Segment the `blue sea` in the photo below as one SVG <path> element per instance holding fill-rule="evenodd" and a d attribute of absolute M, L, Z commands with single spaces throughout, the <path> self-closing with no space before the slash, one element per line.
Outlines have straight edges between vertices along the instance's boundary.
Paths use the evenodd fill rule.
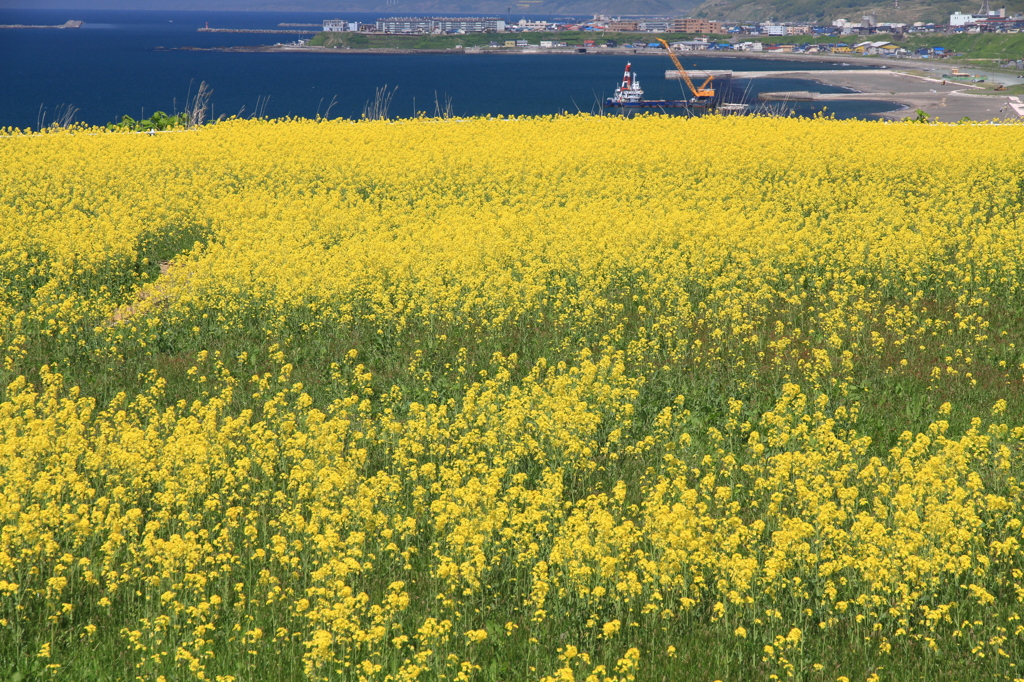
<path fill-rule="evenodd" d="M 227 12 L 32 10 L 0 10 L 0 24 L 61 24 L 71 19 L 86 21 L 82 29 L 0 29 L 0 126 L 33 127 L 51 120 L 60 107 L 75 107 L 77 120 L 96 125 L 118 120 L 125 114 L 138 118 L 160 110 L 173 114 L 204 80 L 212 89 L 212 114 L 310 117 L 330 111 L 330 117 L 358 118 L 377 89 L 386 86 L 394 92 L 389 114 L 402 117 L 421 111 L 434 114 L 435 102 L 449 104 L 455 115 L 542 115 L 562 112 L 595 111 L 619 82 L 626 59 L 620 55 L 533 54 L 475 55 L 451 54 L 409 54 L 387 55 L 347 54 L 242 53 L 177 49 L 256 45 L 295 41 L 292 35 L 199 33 L 199 27 L 273 29 L 280 23 L 318 23 L 327 17 L 374 22 L 378 14 L 305 12 Z M 662 73 L 672 65 L 663 54 L 630 56 L 648 99 L 680 98 L 682 82 L 665 80 Z M 844 90 L 807 81 L 766 78 L 733 82 L 733 99 L 754 101 L 761 91 L 802 90 L 837 92 Z M 792 70 L 792 63 L 742 58 L 687 56 L 686 61 L 697 68 L 744 70 Z M 898 105 L 871 101 L 827 102 L 829 112 L 840 118 L 869 118 Z M 811 115 L 823 108 L 821 102 L 788 105 L 798 115 Z"/>

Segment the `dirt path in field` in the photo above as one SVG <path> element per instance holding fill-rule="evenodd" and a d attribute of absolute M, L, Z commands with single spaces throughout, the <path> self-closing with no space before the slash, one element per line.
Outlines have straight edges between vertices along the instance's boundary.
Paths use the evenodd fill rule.
<path fill-rule="evenodd" d="M 112 326 L 129 321 L 142 312 L 144 301 L 153 304 L 168 300 L 176 283 L 172 278 L 181 272 L 181 268 L 173 268 L 174 274 L 172 276 L 172 264 L 168 261 L 161 261 L 159 276 L 152 282 L 144 286 L 137 292 L 135 302 L 118 307 L 107 321 L 108 326 Z"/>

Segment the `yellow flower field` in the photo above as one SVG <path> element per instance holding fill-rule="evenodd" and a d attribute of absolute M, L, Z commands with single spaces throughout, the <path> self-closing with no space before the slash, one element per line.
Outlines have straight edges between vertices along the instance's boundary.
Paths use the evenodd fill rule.
<path fill-rule="evenodd" d="M 555 118 L 373 121 L 227 121 L 196 130 L 143 135 L 81 129 L 0 136 L 0 466 L 0 678 L 244 682 L 251 680 L 439 680 L 623 682 L 637 680 L 1024 680 L 1024 126 L 898 124 L 803 118 Z"/>

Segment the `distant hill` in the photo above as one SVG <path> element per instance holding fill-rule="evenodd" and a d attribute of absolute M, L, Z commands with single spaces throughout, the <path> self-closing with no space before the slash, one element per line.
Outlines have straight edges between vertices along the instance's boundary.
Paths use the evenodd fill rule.
<path fill-rule="evenodd" d="M 315 11 L 335 16 L 346 11 L 370 12 L 393 16 L 405 13 L 484 14 L 587 16 L 592 14 L 629 15 L 689 16 L 740 21 L 804 21 L 829 22 L 840 17 L 858 22 L 863 14 L 874 13 L 880 21 L 922 21 L 945 22 L 952 11 L 978 11 L 980 0 L 839 0 L 397 0 L 302 0 L 0 0 L 0 9 L 15 7 L 25 8 L 202 10 Z M 1004 5 L 1009 12 L 1024 12 L 1024 0 L 1008 0 Z M 992 2 L 991 7 L 1002 7 L 1004 3 Z"/>
<path fill-rule="evenodd" d="M 620 15 L 654 15 L 681 16 L 690 14 L 703 0 L 401 0 L 397 2 L 384 0 L 0 0 L 0 8 L 51 9 L 179 10 L 186 11 L 217 10 L 236 11 L 317 11 L 333 17 L 346 11 L 379 13 L 383 16 L 399 16 L 405 13 L 481 14 L 512 15 L 517 18 L 523 15 L 551 15 L 588 16 L 597 13 Z"/>
<path fill-rule="evenodd" d="M 968 12 L 977 12 L 981 5 L 980 1 L 959 2 L 948 0 L 852 0 L 707 0 L 693 11 L 694 16 L 739 21 L 762 21 L 766 20 L 830 22 L 835 19 L 844 18 L 856 22 L 865 14 L 875 14 L 880 22 L 902 22 L 911 23 L 915 21 L 946 23 L 950 14 L 955 11 Z M 1013 0 L 1006 2 L 989 2 L 992 9 L 1004 7 L 1011 13 L 1024 11 L 1024 0 Z"/>
<path fill-rule="evenodd" d="M 586 16 L 594 14 L 679 16 L 690 15 L 702 0 L 399 0 L 398 4 L 389 4 L 384 0 L 339 0 L 322 4 L 338 10 L 377 12 L 392 16 L 408 13 L 480 14 L 486 13 L 504 16 L 509 13 L 515 18 L 524 14 Z M 248 7 L 265 3 L 265 9 L 285 9 L 283 0 L 258 0 L 246 3 Z M 306 3 L 295 2 L 296 7 Z"/>

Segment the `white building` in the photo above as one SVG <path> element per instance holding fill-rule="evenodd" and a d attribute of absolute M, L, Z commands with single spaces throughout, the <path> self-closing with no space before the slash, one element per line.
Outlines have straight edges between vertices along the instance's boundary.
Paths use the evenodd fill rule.
<path fill-rule="evenodd" d="M 973 14 L 962 13 L 958 11 L 951 14 L 949 23 L 950 27 L 960 27 L 983 23 L 990 19 L 999 19 L 1007 17 L 1005 8 L 997 10 L 987 10 L 988 5 L 987 1 L 981 12 Z"/>
<path fill-rule="evenodd" d="M 656 20 L 654 21 L 644 21 L 639 23 L 638 30 L 642 32 L 661 33 L 669 32 L 671 25 L 669 21 Z"/>
<path fill-rule="evenodd" d="M 525 19 L 520 19 L 517 25 L 519 31 L 526 32 L 537 32 L 552 31 L 557 29 L 557 24 L 553 22 L 543 21 L 529 21 Z"/>
<path fill-rule="evenodd" d="M 332 20 L 323 20 L 323 32 L 355 32 L 359 30 L 359 22 L 353 22 L 337 19 Z"/>
<path fill-rule="evenodd" d="M 499 18 L 485 17 L 454 18 L 449 17 L 392 17 L 378 20 L 376 24 L 378 32 L 396 34 L 453 33 L 505 32 L 506 28 L 505 21 Z"/>
<path fill-rule="evenodd" d="M 432 19 L 432 32 L 449 33 L 462 32 L 466 33 L 493 32 L 505 32 L 507 23 L 502 19 L 490 17 L 484 18 L 458 18 L 443 17 Z"/>
<path fill-rule="evenodd" d="M 433 26 L 432 20 L 428 18 L 408 17 L 393 17 L 378 19 L 376 24 L 378 32 L 395 34 L 410 33 L 428 33 L 432 32 Z"/>
<path fill-rule="evenodd" d="M 670 46 L 674 51 L 681 52 L 704 51 L 708 49 L 708 41 L 705 39 L 697 39 L 693 40 L 672 42 Z"/>
<path fill-rule="evenodd" d="M 764 35 L 773 36 L 783 36 L 787 35 L 787 27 L 783 25 L 779 25 L 763 24 L 760 28 L 760 33 Z"/>

